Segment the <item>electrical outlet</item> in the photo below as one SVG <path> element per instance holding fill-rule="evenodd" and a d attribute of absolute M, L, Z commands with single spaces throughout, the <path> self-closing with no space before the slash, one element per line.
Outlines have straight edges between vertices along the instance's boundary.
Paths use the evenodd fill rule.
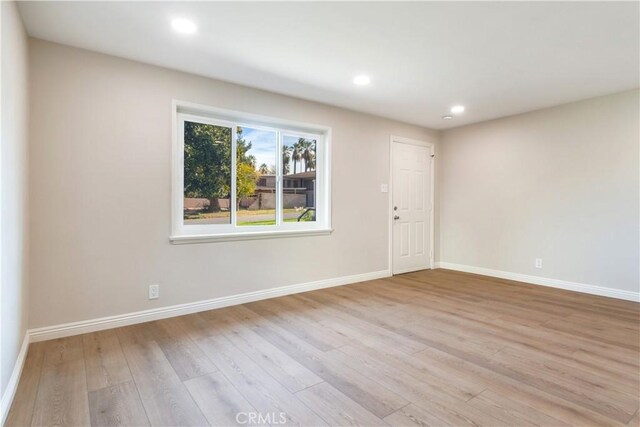
<path fill-rule="evenodd" d="M 149 286 L 149 293 L 148 297 L 150 300 L 153 299 L 158 299 L 159 297 L 159 284 L 153 284 Z"/>
<path fill-rule="evenodd" d="M 542 267 L 542 259 L 538 258 L 536 259 L 535 260 L 535 266 L 536 268 L 541 269 Z"/>

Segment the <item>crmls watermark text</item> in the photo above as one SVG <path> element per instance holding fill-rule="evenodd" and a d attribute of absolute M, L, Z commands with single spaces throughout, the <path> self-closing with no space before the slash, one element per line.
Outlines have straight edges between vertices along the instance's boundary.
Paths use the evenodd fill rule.
<path fill-rule="evenodd" d="M 265 414 L 257 412 L 240 412 L 236 414 L 235 420 L 238 424 L 247 425 L 266 425 L 264 424 L 274 425 L 285 424 L 287 420 L 286 413 L 283 412 L 277 413 L 274 412 Z"/>

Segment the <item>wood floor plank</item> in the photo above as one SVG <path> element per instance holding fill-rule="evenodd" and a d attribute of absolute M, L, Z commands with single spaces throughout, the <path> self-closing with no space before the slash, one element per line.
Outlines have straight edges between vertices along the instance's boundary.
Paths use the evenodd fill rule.
<path fill-rule="evenodd" d="M 503 360 L 498 360 L 494 357 L 490 357 L 461 348 L 456 348 L 454 343 L 434 340 L 426 334 L 419 336 L 428 346 L 470 361 L 475 364 L 516 380 L 520 382 L 542 390 L 546 390 L 555 396 L 593 410 L 620 422 L 626 422 L 631 416 L 624 401 L 622 408 L 607 401 L 599 401 L 595 395 L 576 390 L 541 377 L 526 365 L 516 365 Z"/>
<path fill-rule="evenodd" d="M 626 376 L 620 376 L 600 368 L 578 363 L 568 358 L 564 359 L 537 349 L 522 347 L 509 346 L 501 350 L 497 357 L 504 357 L 511 360 L 516 360 L 523 364 L 527 364 L 541 374 L 548 374 L 558 377 L 564 382 L 573 384 L 584 389 L 596 385 L 600 390 L 601 395 L 609 391 L 614 401 L 628 400 L 629 395 L 634 397 L 629 409 L 633 411 L 638 400 L 634 398 L 640 395 L 640 388 L 639 379 Z"/>
<path fill-rule="evenodd" d="M 223 333 L 228 340 L 283 385 L 292 393 L 299 391 L 322 382 L 322 379 L 281 350 L 274 346 L 252 330 L 249 324 L 243 324 L 241 312 L 231 310 L 225 310 L 224 315 L 218 316 L 217 321 L 226 323 L 227 327 Z"/>
<path fill-rule="evenodd" d="M 381 418 L 409 403 L 406 399 L 384 387 L 352 368 L 351 363 L 346 365 L 338 362 L 281 328 L 276 325 L 262 324 L 255 328 L 257 333 L 277 347 L 283 349 L 300 363 L 337 389 L 376 415 Z"/>
<path fill-rule="evenodd" d="M 537 364 L 529 360 L 515 357 L 506 352 L 500 352 L 492 357 L 488 364 L 494 370 L 502 373 L 541 390 L 547 390 L 552 394 L 600 413 L 625 424 L 637 410 L 638 402 L 637 396 L 631 396 L 613 389 L 609 389 L 600 384 L 589 382 L 589 378 L 572 377 L 567 371 L 560 368 L 554 370 L 548 369 L 549 365 L 543 363 Z M 591 385 L 598 389 L 598 395 L 583 392 Z"/>
<path fill-rule="evenodd" d="M 381 298 L 375 298 L 370 295 L 364 296 L 361 291 L 353 290 L 349 290 L 348 287 L 338 287 L 322 292 L 314 292 L 305 294 L 309 297 L 324 304 L 331 304 L 334 309 L 339 310 L 351 316 L 357 317 L 379 326 L 392 328 L 401 326 L 414 320 L 403 308 L 401 304 L 387 301 Z"/>
<path fill-rule="evenodd" d="M 414 371 L 410 373 L 399 367 L 397 363 L 389 363 L 389 359 L 376 357 L 372 351 L 351 346 L 345 346 L 339 349 L 328 352 L 327 356 L 343 364 L 353 363 L 354 369 L 371 378 L 375 378 L 380 384 L 413 402 L 433 399 L 449 395 L 464 402 L 477 395 L 454 383 L 454 378 L 447 381 L 442 380 L 430 374 L 426 371 Z M 483 391 L 478 389 L 477 393 Z"/>
<path fill-rule="evenodd" d="M 495 408 L 501 410 L 498 412 L 513 414 L 517 419 L 508 421 L 509 425 L 526 425 L 553 426 L 568 426 L 569 424 L 551 417 L 531 406 L 522 403 L 486 388 L 482 393 L 468 401 L 469 405 L 485 410 L 488 408 Z"/>
<path fill-rule="evenodd" d="M 472 382 L 458 376 L 454 370 L 444 365 L 432 363 L 425 363 L 412 355 L 408 355 L 398 350 L 391 348 L 378 349 L 378 348 L 367 347 L 360 343 L 343 347 L 339 350 L 348 354 L 350 350 L 354 355 L 361 351 L 373 358 L 389 366 L 397 368 L 411 376 L 424 382 L 428 382 L 446 389 L 452 389 L 449 394 L 462 396 L 465 400 L 479 394 L 486 389 L 484 385 Z"/>
<path fill-rule="evenodd" d="M 89 392 L 89 401 L 91 424 L 93 427 L 100 426 L 148 426 L 150 425 L 141 401 L 136 387 L 133 381 L 128 381 Z"/>
<path fill-rule="evenodd" d="M 312 297 L 302 294 L 290 296 L 301 303 L 314 309 L 314 316 L 319 324 L 328 329 L 332 329 L 352 340 L 367 342 L 373 345 L 378 345 L 382 347 L 391 346 L 407 353 L 413 353 L 424 349 L 424 344 L 401 335 L 396 334 L 384 328 L 351 315 L 345 313 L 335 309 L 330 305 L 324 305 L 318 302 L 314 301 Z"/>
<path fill-rule="evenodd" d="M 472 320 L 481 321 L 486 321 L 496 317 L 498 313 L 488 311 L 480 312 L 473 303 L 453 301 L 444 297 L 426 293 L 414 288 L 410 288 L 404 287 L 390 280 L 396 286 L 385 286 L 378 289 L 372 289 L 368 291 L 382 297 L 386 296 L 388 298 L 399 303 L 405 304 L 410 308 L 415 308 L 413 312 L 419 315 L 422 308 L 435 309 Z"/>
<path fill-rule="evenodd" d="M 423 406 L 413 403 L 403 408 L 385 419 L 389 424 L 396 426 L 416 425 L 421 426 L 440 426 L 444 425 L 453 426 L 497 426 L 510 425 L 501 421 L 482 411 L 477 410 L 473 407 L 465 403 L 461 403 L 457 406 L 444 406 L 436 402 L 423 402 Z"/>
<path fill-rule="evenodd" d="M 425 363 L 444 363 L 457 370 L 462 375 L 477 382 L 498 393 L 505 395 L 524 404 L 537 408 L 549 415 L 568 424 L 577 426 L 596 425 L 618 426 L 622 424 L 593 411 L 557 397 L 544 391 L 518 381 L 508 376 L 468 361 L 464 357 L 456 356 L 435 348 L 429 348 L 413 356 L 426 358 Z"/>
<path fill-rule="evenodd" d="M 156 340 L 161 349 L 180 378 L 183 381 L 217 371 L 217 368 L 202 351 L 191 339 L 186 331 L 177 322 L 173 322 L 171 318 L 158 321 L 153 325 L 160 331 Z"/>
<path fill-rule="evenodd" d="M 111 386 L 132 380 L 128 365 L 121 348 L 116 332 L 113 330 L 108 330 L 82 335 L 84 354 L 86 365 L 88 390 L 92 391 Z"/>
<path fill-rule="evenodd" d="M 214 324 L 212 324 L 202 315 L 208 312 L 197 313 L 184 316 L 180 316 L 170 319 L 186 332 L 193 342 L 195 342 L 200 339 L 205 338 L 209 336 L 217 331 Z"/>
<path fill-rule="evenodd" d="M 44 343 L 45 347 L 44 362 L 45 366 L 53 365 L 73 361 L 84 359 L 82 336 L 71 336 L 73 337 L 68 337 L 51 340 Z"/>
<path fill-rule="evenodd" d="M 570 334 L 558 331 L 553 331 L 540 326 L 530 326 L 506 322 L 500 319 L 493 319 L 492 324 L 499 326 L 501 331 L 508 331 L 507 334 L 514 334 L 514 337 L 520 336 L 520 340 L 514 338 L 512 342 L 520 342 L 525 345 L 531 342 L 539 344 L 539 348 L 543 348 L 548 352 L 560 355 L 572 354 L 580 350 L 594 354 L 604 358 L 604 360 L 625 364 L 638 368 L 638 352 L 597 341 L 580 337 Z"/>
<path fill-rule="evenodd" d="M 229 426 L 238 424 L 238 421 L 243 422 L 249 418 L 243 414 L 256 413 L 256 410 L 225 377 L 221 372 L 215 372 L 196 378 L 190 379 L 184 383 L 194 400 L 205 416 L 211 426 Z M 258 423 L 250 425 L 264 425 Z"/>
<path fill-rule="evenodd" d="M 464 327 L 459 327 L 454 324 L 444 325 L 433 318 L 429 323 L 421 322 L 416 322 L 405 325 L 400 332 L 417 340 L 423 340 L 424 345 L 424 339 L 437 342 L 442 342 L 452 346 L 486 356 L 490 356 L 500 351 L 507 344 L 504 340 L 488 334 L 474 334 L 470 331 L 464 331 Z"/>
<path fill-rule="evenodd" d="M 617 362 L 610 359 L 602 359 L 597 361 L 588 357 L 582 358 L 583 351 L 579 350 L 568 353 L 562 353 L 554 351 L 548 351 L 548 347 L 537 347 L 515 343 L 510 343 L 502 351 L 514 351 L 534 359 L 564 366 L 571 372 L 575 371 L 576 375 L 582 378 L 592 375 L 605 382 L 621 386 L 621 390 L 633 395 L 638 395 L 640 387 L 640 378 L 633 378 L 628 375 L 629 370 L 634 368 L 626 364 L 622 365 Z"/>
<path fill-rule="evenodd" d="M 147 415 L 152 426 L 199 426 L 206 425 L 206 420 L 186 389 L 162 351 L 155 341 L 137 341 L 140 337 L 131 331 L 141 329 L 128 327 L 118 329 L 118 335 L 122 344 L 124 353 L 136 384 Z"/>
<path fill-rule="evenodd" d="M 447 425 L 443 420 L 413 404 L 410 404 L 396 411 L 384 418 L 385 422 L 392 426 L 400 427 L 417 426 L 421 427 L 430 426 L 438 426 Z"/>
<path fill-rule="evenodd" d="M 281 416 L 287 419 L 283 424 L 289 425 L 326 425 L 325 421 L 317 414 L 306 406 L 283 386 L 256 364 L 224 337 L 208 337 L 198 341 L 198 345 L 211 356 L 214 362 L 225 376 L 255 409 L 265 417 L 271 417 L 279 420 Z"/>
<path fill-rule="evenodd" d="M 352 400 L 328 383 L 323 382 L 300 391 L 296 394 L 300 400 L 325 418 L 329 425 L 336 426 L 375 426 L 388 425 L 384 421 Z"/>
<path fill-rule="evenodd" d="M 590 318 L 605 319 L 611 320 L 622 325 L 630 325 L 633 327 L 638 327 L 638 314 L 636 310 L 621 307 L 603 306 L 597 301 L 587 304 L 574 301 L 569 301 L 553 299 L 548 295 L 544 298 L 540 296 L 532 299 L 532 301 L 549 306 L 555 306 L 561 309 L 567 310 L 568 313 L 582 315 L 588 315 Z"/>
<path fill-rule="evenodd" d="M 80 358 L 69 358 L 73 360 L 59 362 L 70 354 L 65 350 L 60 353 L 60 344 L 69 344 L 69 340 L 65 342 L 59 341 L 52 347 L 56 347 L 50 359 L 56 362 L 43 365 L 31 426 L 85 426 L 90 424 L 90 417 L 84 359 Z M 64 353 L 64 357 L 58 358 Z"/>
<path fill-rule="evenodd" d="M 309 317 L 305 309 L 301 315 L 301 307 L 295 303 L 293 306 L 297 306 L 294 311 L 291 307 L 291 301 L 284 298 L 281 299 L 269 300 L 247 304 L 246 307 L 263 317 L 294 334 L 300 339 L 308 343 L 318 349 L 324 351 L 337 348 L 348 343 L 349 339 L 343 335 L 337 333 L 320 325 L 313 319 Z"/>
<path fill-rule="evenodd" d="M 610 328 L 609 330 L 602 328 L 596 329 L 594 325 L 590 327 L 579 322 L 571 322 L 569 318 L 562 321 L 554 320 L 544 323 L 545 327 L 571 334 L 577 335 L 589 339 L 594 339 L 601 342 L 629 349 L 636 352 L 640 346 L 636 332 L 629 333 L 620 329 L 615 330 Z"/>
<path fill-rule="evenodd" d="M 485 411 L 469 406 L 466 402 L 474 396 L 465 392 L 463 387 L 457 387 L 458 383 L 455 376 L 447 382 L 417 374 L 411 375 L 405 374 L 394 364 L 384 363 L 372 354 L 348 347 L 330 352 L 345 364 L 350 359 L 357 361 L 356 368 L 366 375 L 375 377 L 377 381 L 386 387 L 441 418 L 445 415 L 453 420 L 460 416 L 470 418 L 474 423 L 479 422 L 495 425 L 502 420 L 514 421 L 514 417 L 506 411 L 497 410 Z M 347 357 L 338 355 L 343 351 Z"/>
<path fill-rule="evenodd" d="M 617 377 L 621 376 L 629 379 L 637 384 L 640 382 L 640 378 L 629 377 L 629 371 L 638 371 L 638 366 L 632 363 L 627 363 L 626 361 L 614 360 L 607 356 L 590 351 L 579 349 L 571 354 L 571 358 L 574 362 L 583 364 L 592 368 L 597 368 L 609 372 L 614 371 Z"/>
<path fill-rule="evenodd" d="M 42 342 L 30 344 L 27 354 L 20 381 L 5 423 L 5 427 L 18 427 L 31 425 L 32 418 L 41 374 L 44 357 L 45 343 Z"/>

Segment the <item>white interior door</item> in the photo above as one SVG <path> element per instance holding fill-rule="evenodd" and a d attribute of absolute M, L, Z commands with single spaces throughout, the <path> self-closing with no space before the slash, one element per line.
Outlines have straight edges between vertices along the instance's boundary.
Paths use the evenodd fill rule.
<path fill-rule="evenodd" d="M 433 165 L 432 146 L 428 146 L 392 141 L 392 210 L 391 214 L 393 219 L 392 232 L 392 268 L 393 274 L 397 274 L 431 268 L 432 260 L 431 245 L 432 235 L 431 225 L 432 205 L 432 169 Z"/>

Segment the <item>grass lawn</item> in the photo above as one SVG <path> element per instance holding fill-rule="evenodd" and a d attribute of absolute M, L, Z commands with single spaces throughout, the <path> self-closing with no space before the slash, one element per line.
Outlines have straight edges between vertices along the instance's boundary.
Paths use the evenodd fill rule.
<path fill-rule="evenodd" d="M 261 220 L 263 221 L 242 222 L 238 222 L 237 226 L 245 226 L 266 225 L 275 225 L 275 220 Z M 284 222 L 297 222 L 297 218 L 286 218 L 288 219 L 284 219 Z"/>
<path fill-rule="evenodd" d="M 229 211 L 222 211 L 220 212 L 190 212 L 186 214 L 187 219 L 202 219 L 221 218 L 225 218 L 229 216 Z M 266 209 L 264 210 L 241 210 L 241 216 L 266 215 L 275 215 L 275 209 Z M 293 213 L 297 212 L 296 209 L 290 208 L 292 209 L 284 209 L 283 213 Z"/>

